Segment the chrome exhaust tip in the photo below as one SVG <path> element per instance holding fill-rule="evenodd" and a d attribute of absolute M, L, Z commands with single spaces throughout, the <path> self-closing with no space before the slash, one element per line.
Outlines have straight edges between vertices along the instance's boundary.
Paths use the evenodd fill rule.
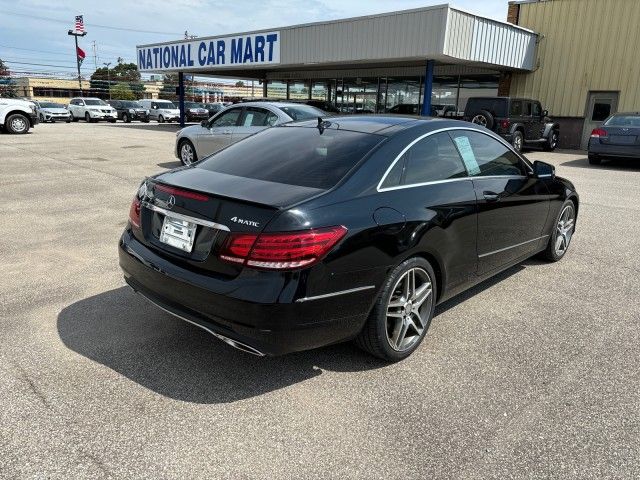
<path fill-rule="evenodd" d="M 250 354 L 257 356 L 263 357 L 266 355 L 255 348 L 238 341 L 232 339 L 216 333 L 213 333 L 214 336 L 225 343 L 237 349 Z"/>

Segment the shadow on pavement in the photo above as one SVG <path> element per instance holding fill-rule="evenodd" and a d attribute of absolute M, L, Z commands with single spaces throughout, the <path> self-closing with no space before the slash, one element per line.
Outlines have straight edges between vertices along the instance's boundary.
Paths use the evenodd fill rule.
<path fill-rule="evenodd" d="M 157 166 L 162 168 L 171 169 L 177 168 L 182 166 L 181 162 L 176 160 L 177 161 L 158 163 Z"/>
<path fill-rule="evenodd" d="M 121 122 L 113 123 L 106 123 L 105 125 L 112 128 L 120 128 L 137 129 L 155 131 L 169 131 L 174 132 L 179 130 L 184 127 L 182 127 L 177 123 L 158 123 L 154 121 L 149 122 L 151 123 L 135 122 L 128 123 L 126 124 Z M 193 123 L 188 123 L 184 126 L 196 125 Z"/>
<path fill-rule="evenodd" d="M 334 371 L 360 371 L 384 367 L 386 364 L 368 355 L 349 343 L 278 357 L 257 357 L 238 351 L 216 339 L 206 332 L 162 311 L 131 291 L 128 287 L 120 287 L 79 301 L 63 309 L 58 317 L 57 326 L 60 338 L 69 349 L 108 367 L 150 390 L 174 399 L 203 404 L 233 402 L 277 390 L 322 375 L 322 369 Z"/>
<path fill-rule="evenodd" d="M 561 166 L 568 167 L 587 168 L 593 170 L 618 170 L 616 171 L 625 170 L 640 170 L 640 160 L 634 159 L 610 159 L 612 160 L 603 159 L 600 165 L 590 165 L 586 156 L 584 158 L 567 161 L 560 164 Z"/>
<path fill-rule="evenodd" d="M 174 399 L 197 403 L 226 403 L 253 397 L 289 386 L 321 375 L 323 370 L 342 372 L 354 372 L 382 368 L 387 364 L 363 352 L 350 342 L 279 357 L 256 357 L 233 349 L 202 330 L 162 311 L 131 291 L 128 287 L 121 287 L 79 301 L 63 309 L 58 317 L 57 326 L 60 338 L 69 349 L 110 368 L 150 390 Z M 443 313 L 488 288 L 531 266 L 542 263 L 535 260 L 529 260 L 503 272 L 438 306 L 435 315 Z"/>

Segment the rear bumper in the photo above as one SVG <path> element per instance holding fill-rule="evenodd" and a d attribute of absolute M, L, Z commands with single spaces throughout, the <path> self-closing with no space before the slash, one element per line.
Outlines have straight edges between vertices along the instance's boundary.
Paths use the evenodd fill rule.
<path fill-rule="evenodd" d="M 588 149 L 589 155 L 594 155 L 604 157 L 631 158 L 635 158 L 640 159 L 640 146 L 634 145 L 615 145 L 603 144 L 590 138 Z"/>
<path fill-rule="evenodd" d="M 304 284 L 295 273 L 258 272 L 253 271 L 233 279 L 221 278 L 188 270 L 166 260 L 135 239 L 129 231 L 125 231 L 119 243 L 119 261 L 127 283 L 137 292 L 165 310 L 214 334 L 245 344 L 265 355 L 278 355 L 315 348 L 353 338 L 363 326 L 375 296 L 375 288 L 368 288 L 334 296 L 305 299 Z"/>

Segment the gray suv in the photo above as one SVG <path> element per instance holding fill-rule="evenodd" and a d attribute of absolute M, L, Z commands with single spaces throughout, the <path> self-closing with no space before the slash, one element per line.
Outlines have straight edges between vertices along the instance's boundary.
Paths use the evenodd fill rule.
<path fill-rule="evenodd" d="M 512 144 L 517 151 L 521 151 L 526 147 L 540 147 L 548 151 L 552 151 L 557 147 L 559 136 L 559 124 L 552 121 L 548 116 L 548 112 L 542 109 L 540 101 L 523 98 L 498 97 L 471 97 L 467 102 L 464 114 L 464 120 L 481 125 L 496 133 Z"/>

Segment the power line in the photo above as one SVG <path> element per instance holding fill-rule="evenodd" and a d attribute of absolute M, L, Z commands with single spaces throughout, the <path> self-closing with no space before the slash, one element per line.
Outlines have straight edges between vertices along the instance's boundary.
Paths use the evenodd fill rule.
<path fill-rule="evenodd" d="M 122 31 L 127 31 L 139 33 L 143 33 L 173 36 L 179 37 L 183 34 L 165 32 L 142 30 L 135 28 L 117 27 L 106 25 L 88 23 L 84 24 L 89 27 L 99 28 Z M 26 14 L 4 10 L 3 14 L 29 18 L 54 22 L 70 25 L 73 22 L 50 17 L 38 16 L 30 14 Z"/>

